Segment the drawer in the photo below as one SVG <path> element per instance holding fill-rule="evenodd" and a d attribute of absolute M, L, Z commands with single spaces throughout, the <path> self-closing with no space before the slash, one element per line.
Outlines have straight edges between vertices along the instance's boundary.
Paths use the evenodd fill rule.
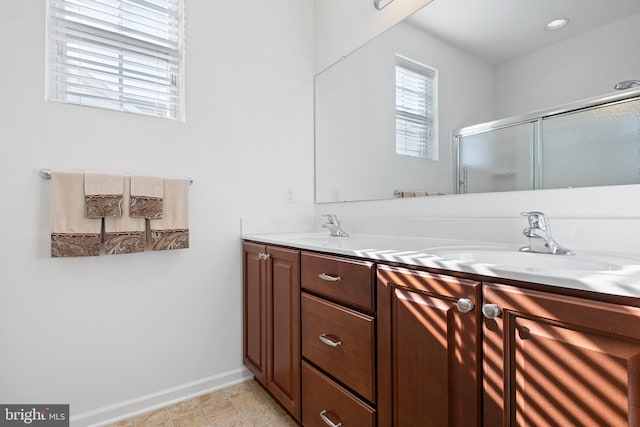
<path fill-rule="evenodd" d="M 303 392 L 302 409 L 302 422 L 305 427 L 327 427 L 328 422 L 323 420 L 321 414 L 336 425 L 366 427 L 376 427 L 376 414 L 375 410 L 314 368 L 307 363 L 302 361 L 302 388 Z"/>
<path fill-rule="evenodd" d="M 306 293 L 302 293 L 301 303 L 302 341 L 302 356 L 369 401 L 375 404 L 375 350 L 374 345 L 375 323 L 373 318 Z"/>
<path fill-rule="evenodd" d="M 301 258 L 301 286 L 304 288 L 336 301 L 362 309 L 369 312 L 374 312 L 374 276 L 373 263 L 369 262 L 351 260 L 343 258 L 303 252 Z"/>

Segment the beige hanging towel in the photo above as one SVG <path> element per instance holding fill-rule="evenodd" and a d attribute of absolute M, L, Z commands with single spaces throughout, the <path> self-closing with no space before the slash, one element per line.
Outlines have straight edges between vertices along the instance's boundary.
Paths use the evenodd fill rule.
<path fill-rule="evenodd" d="M 146 227 L 144 218 L 133 218 L 128 215 L 129 209 L 129 190 L 130 177 L 125 175 L 124 180 L 123 208 L 124 212 L 123 216 L 109 217 L 104 217 L 104 245 L 106 254 L 121 254 L 143 252 L 146 245 Z"/>
<path fill-rule="evenodd" d="M 184 249 L 189 247 L 189 229 L 188 212 L 189 180 L 181 178 L 163 178 L 163 194 L 164 202 L 163 219 L 149 220 L 152 242 L 152 250 Z"/>
<path fill-rule="evenodd" d="M 84 188 L 86 211 L 87 218 L 96 218 L 117 216 L 121 216 L 123 211 L 124 174 L 120 174 L 91 172 L 85 172 Z"/>
<path fill-rule="evenodd" d="M 129 216 L 136 218 L 158 219 L 162 218 L 163 206 L 163 179 L 159 177 L 132 175 L 130 183 L 130 201 Z"/>
<path fill-rule="evenodd" d="M 52 172 L 51 178 L 52 186 L 51 233 L 51 257 L 68 257 L 95 256 L 99 255 L 102 221 L 101 219 L 90 219 L 86 217 L 84 193 L 84 172 Z"/>

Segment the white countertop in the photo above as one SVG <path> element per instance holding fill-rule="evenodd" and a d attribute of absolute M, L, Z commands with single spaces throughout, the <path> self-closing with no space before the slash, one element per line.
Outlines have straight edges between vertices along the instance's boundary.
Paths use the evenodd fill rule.
<path fill-rule="evenodd" d="M 510 279 L 619 296 L 640 297 L 640 258 L 608 253 L 579 252 L 571 256 L 524 253 L 518 252 L 519 246 L 506 244 L 434 238 L 400 237 L 369 235 L 351 235 L 345 238 L 329 236 L 327 230 L 316 232 L 290 233 L 268 233 L 242 234 L 243 239 L 321 252 L 365 258 L 382 262 L 395 262 L 409 265 L 435 268 L 452 271 L 469 273 L 492 277 Z M 487 256 L 490 262 L 483 260 L 482 255 Z"/>

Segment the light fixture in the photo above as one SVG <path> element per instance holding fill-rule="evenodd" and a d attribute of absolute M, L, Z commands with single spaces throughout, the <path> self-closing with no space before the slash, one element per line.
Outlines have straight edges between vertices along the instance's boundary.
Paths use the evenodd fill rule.
<path fill-rule="evenodd" d="M 374 5 L 377 9 L 381 9 L 383 8 L 393 1 L 394 0 L 374 0 Z"/>
<path fill-rule="evenodd" d="M 565 18 L 561 18 L 559 19 L 555 19 L 549 22 L 545 25 L 545 29 L 548 30 L 554 30 L 559 29 L 565 26 L 569 23 L 569 19 Z"/>

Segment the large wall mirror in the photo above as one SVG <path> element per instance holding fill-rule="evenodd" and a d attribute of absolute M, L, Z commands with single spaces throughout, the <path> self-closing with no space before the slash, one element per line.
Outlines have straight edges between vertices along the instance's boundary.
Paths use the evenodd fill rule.
<path fill-rule="evenodd" d="M 406 196 L 426 196 L 457 193 L 459 177 L 455 170 L 457 156 L 452 147 L 453 132 L 469 126 L 527 114 L 591 98 L 619 94 L 614 88 L 617 82 L 640 80 L 640 57 L 637 44 L 640 39 L 640 1 L 636 0 L 435 0 L 316 76 L 315 82 L 316 138 L 315 154 L 316 198 L 317 203 L 385 199 Z M 570 163 L 563 167 L 562 160 L 568 153 L 560 150 L 554 160 L 560 171 L 554 173 L 569 176 L 579 169 Z M 508 143 L 508 151 L 527 157 L 528 144 Z M 545 24 L 560 18 L 568 19 L 568 23 L 555 30 L 546 29 Z M 501 140 L 511 141 L 517 129 L 501 132 Z M 640 153 L 640 133 L 639 129 L 635 154 Z M 591 180 L 586 185 L 611 185 Z M 488 186 L 478 191 L 502 191 Z M 640 91 L 632 83 L 626 91 Z M 522 130 L 527 139 L 534 130 Z M 617 165 L 607 164 L 602 167 L 615 169 Z M 482 142 L 471 149 L 482 150 Z M 640 112 L 635 127 L 640 127 Z M 601 143 L 609 143 L 604 134 Z"/>

